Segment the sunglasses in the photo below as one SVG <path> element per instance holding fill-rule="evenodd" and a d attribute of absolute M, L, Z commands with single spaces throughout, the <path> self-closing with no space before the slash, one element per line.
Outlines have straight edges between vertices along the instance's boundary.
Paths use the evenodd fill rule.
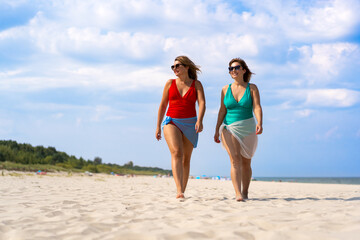
<path fill-rule="evenodd" d="M 183 64 L 175 64 L 177 65 L 172 65 L 171 68 L 173 70 L 178 68 L 179 67 L 181 66 L 179 65 L 186 66 Z"/>
<path fill-rule="evenodd" d="M 230 72 L 234 70 L 235 68 L 235 70 L 239 70 L 241 66 L 242 65 L 237 65 L 239 66 L 232 67 L 228 67 L 229 71 Z"/>

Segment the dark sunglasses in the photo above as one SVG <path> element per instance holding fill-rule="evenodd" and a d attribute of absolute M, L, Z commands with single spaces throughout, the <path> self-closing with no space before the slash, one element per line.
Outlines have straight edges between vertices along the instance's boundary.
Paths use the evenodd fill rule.
<path fill-rule="evenodd" d="M 241 66 L 242 65 L 237 65 L 239 66 L 232 67 L 228 67 L 229 71 L 230 72 L 234 70 L 235 68 L 235 70 L 239 70 Z"/>
<path fill-rule="evenodd" d="M 177 69 L 180 65 L 185 66 L 184 64 L 175 64 L 177 65 L 172 65 L 171 68 L 172 70 Z"/>

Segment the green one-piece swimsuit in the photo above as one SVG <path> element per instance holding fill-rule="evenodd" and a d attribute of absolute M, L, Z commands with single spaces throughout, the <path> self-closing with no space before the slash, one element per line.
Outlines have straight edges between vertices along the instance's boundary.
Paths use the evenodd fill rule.
<path fill-rule="evenodd" d="M 226 108 L 227 112 L 224 119 L 223 123 L 220 128 L 220 135 L 224 129 L 224 128 L 230 132 L 238 141 L 241 147 L 240 151 L 242 156 L 246 158 L 252 158 L 256 150 L 258 140 L 256 133 L 256 124 L 255 120 L 253 116 L 253 103 L 250 88 L 250 84 L 248 83 L 244 94 L 241 99 L 237 102 L 234 97 L 231 90 L 231 84 L 229 84 L 228 88 L 224 97 L 224 104 Z M 222 142 L 224 145 L 224 141 L 222 138 Z"/>

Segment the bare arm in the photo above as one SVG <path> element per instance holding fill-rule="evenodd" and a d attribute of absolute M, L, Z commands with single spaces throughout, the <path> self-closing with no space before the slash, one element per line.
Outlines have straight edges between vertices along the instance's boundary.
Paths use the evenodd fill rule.
<path fill-rule="evenodd" d="M 169 91 L 171 85 L 171 81 L 173 80 L 169 80 L 165 85 L 163 92 L 162 98 L 160 104 L 158 112 L 157 122 L 156 133 L 156 138 L 158 141 L 161 140 L 161 124 L 164 117 L 165 113 L 168 103 Z"/>
<path fill-rule="evenodd" d="M 259 91 L 256 85 L 255 84 L 251 84 L 251 90 L 253 102 L 253 110 L 255 117 L 257 121 L 256 130 L 256 134 L 261 134 L 263 130 L 262 123 L 263 125 L 262 119 L 263 121 L 263 115 L 262 108 L 260 102 L 260 96 Z"/>
<path fill-rule="evenodd" d="M 201 132 L 203 129 L 203 120 L 206 108 L 205 94 L 204 93 L 203 87 L 200 81 L 196 81 L 195 83 L 195 87 L 197 92 L 197 98 L 199 106 L 198 118 L 195 127 L 195 129 L 197 133 Z"/>
<path fill-rule="evenodd" d="M 224 104 L 224 97 L 228 86 L 224 86 L 222 89 L 221 94 L 221 102 L 219 111 L 218 116 L 217 123 L 215 128 L 214 141 L 218 143 L 220 143 L 219 134 L 219 129 L 224 120 L 225 117 L 227 112 L 226 108 Z"/>

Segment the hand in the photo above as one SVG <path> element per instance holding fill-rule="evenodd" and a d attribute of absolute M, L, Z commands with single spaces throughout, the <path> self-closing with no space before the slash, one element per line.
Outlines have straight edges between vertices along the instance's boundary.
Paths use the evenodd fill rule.
<path fill-rule="evenodd" d="M 261 125 L 259 124 L 257 124 L 256 127 L 256 134 L 258 135 L 262 133 L 263 131 L 263 129 Z"/>
<path fill-rule="evenodd" d="M 161 140 L 161 129 L 159 128 L 157 128 L 156 133 L 156 138 L 158 141 Z"/>
<path fill-rule="evenodd" d="M 216 143 L 220 143 L 219 134 L 217 131 L 214 136 L 214 140 Z"/>
<path fill-rule="evenodd" d="M 195 127 L 196 133 L 199 133 L 203 131 L 203 126 L 202 122 L 196 122 Z"/>

